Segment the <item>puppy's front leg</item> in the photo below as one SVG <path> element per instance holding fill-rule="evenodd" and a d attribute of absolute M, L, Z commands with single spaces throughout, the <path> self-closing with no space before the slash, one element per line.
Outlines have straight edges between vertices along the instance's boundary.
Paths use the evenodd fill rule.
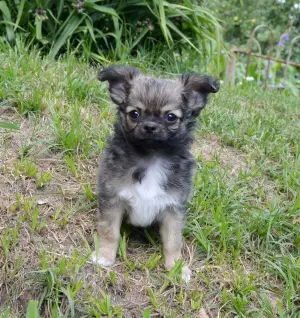
<path fill-rule="evenodd" d="M 184 225 L 184 214 L 180 211 L 175 208 L 171 207 L 164 211 L 163 216 L 160 227 L 160 233 L 162 240 L 163 246 L 163 250 L 165 261 L 165 267 L 168 271 L 175 265 L 176 261 L 182 258 L 181 254 L 182 244 L 182 233 Z M 185 264 L 182 269 L 182 280 L 189 281 L 191 276 L 191 272 Z"/>
<path fill-rule="evenodd" d="M 114 264 L 116 257 L 119 242 L 120 234 L 120 229 L 124 211 L 121 202 L 108 209 L 103 210 L 105 211 L 100 211 L 99 215 L 98 224 L 99 246 L 99 250 L 94 252 L 92 256 L 92 261 L 96 264 L 104 266 L 110 266 Z"/>

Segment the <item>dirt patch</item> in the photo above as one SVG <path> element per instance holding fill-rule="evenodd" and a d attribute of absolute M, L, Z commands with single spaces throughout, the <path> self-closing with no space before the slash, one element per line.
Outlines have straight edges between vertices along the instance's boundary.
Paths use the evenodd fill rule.
<path fill-rule="evenodd" d="M 214 135 L 207 135 L 200 138 L 196 139 L 193 145 L 192 152 L 196 157 L 200 156 L 204 158 L 205 161 L 211 161 L 218 158 L 221 164 L 229 169 L 229 174 L 238 174 L 239 170 L 246 171 L 247 169 L 247 164 L 245 159 L 245 155 L 240 151 L 232 147 L 228 147 L 221 144 L 220 138 Z"/>
<path fill-rule="evenodd" d="M 7 163 L 18 159 L 21 155 L 21 153 L 38 156 L 40 152 L 46 153 L 41 157 L 45 157 L 48 149 L 50 143 L 54 143 L 55 140 L 51 128 L 51 118 L 47 116 L 30 116 L 26 118 L 17 114 L 12 110 L 0 110 L 0 121 L 4 121 L 18 123 L 21 129 L 17 130 L 5 130 L 0 128 L 0 149 L 4 149 L 4 153 L 1 150 L 0 159 L 3 163 L 4 158 Z"/>

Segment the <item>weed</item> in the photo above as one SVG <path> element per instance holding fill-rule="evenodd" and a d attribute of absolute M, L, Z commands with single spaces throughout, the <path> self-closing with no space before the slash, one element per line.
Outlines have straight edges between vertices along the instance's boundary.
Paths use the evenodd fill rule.
<path fill-rule="evenodd" d="M 41 188 L 48 182 L 52 179 L 52 175 L 50 171 L 46 171 L 48 172 L 42 172 L 38 178 L 36 180 L 36 186 L 38 189 Z"/>
<path fill-rule="evenodd" d="M 91 302 L 90 306 L 88 308 L 89 312 L 95 317 L 97 318 L 101 318 L 104 314 L 108 317 L 122 317 L 122 308 L 120 307 L 116 307 L 111 304 L 111 298 L 103 292 L 102 293 L 102 299 L 92 299 Z"/>
<path fill-rule="evenodd" d="M 161 255 L 157 253 L 152 253 L 154 254 L 151 254 L 149 258 L 147 260 L 143 267 L 149 269 L 147 270 L 152 270 L 156 268 L 161 261 Z"/>
<path fill-rule="evenodd" d="M 84 192 L 84 194 L 87 200 L 90 201 L 94 201 L 96 199 L 96 195 L 93 191 L 93 189 L 90 183 L 86 183 L 88 184 L 84 184 L 82 185 Z"/>
<path fill-rule="evenodd" d="M 155 294 L 153 290 L 149 287 L 147 288 L 147 292 L 151 300 L 152 306 L 157 309 L 158 307 L 159 309 L 159 304 Z"/>
<path fill-rule="evenodd" d="M 142 314 L 142 318 L 150 318 L 151 316 L 151 310 L 148 308 L 149 309 L 145 309 Z"/>
<path fill-rule="evenodd" d="M 17 191 L 15 195 L 16 199 L 16 203 L 14 203 L 14 204 L 10 206 L 10 211 L 13 213 L 19 210 L 21 206 L 21 197 L 19 193 Z"/>
<path fill-rule="evenodd" d="M 17 227 L 18 228 L 10 229 L 8 228 L 4 230 L 4 231 L 1 236 L 1 244 L 3 252 L 5 258 L 8 258 L 10 248 L 17 244 L 19 240 L 19 228 Z"/>
<path fill-rule="evenodd" d="M 28 178 L 35 178 L 37 175 L 38 171 L 36 165 L 30 160 L 23 160 L 25 161 L 21 161 L 21 163 L 17 164 L 15 168 L 15 175 L 18 176 L 21 174 L 25 174 Z"/>
<path fill-rule="evenodd" d="M 127 257 L 127 253 L 128 237 L 126 233 L 126 231 L 121 238 L 119 244 L 119 254 L 122 259 L 128 268 L 130 272 L 134 270 L 136 266 L 135 262 L 131 260 Z"/>
<path fill-rule="evenodd" d="M 65 161 L 69 169 L 74 176 L 77 176 L 78 174 L 77 168 L 74 160 L 71 156 L 67 155 L 65 157 Z"/>

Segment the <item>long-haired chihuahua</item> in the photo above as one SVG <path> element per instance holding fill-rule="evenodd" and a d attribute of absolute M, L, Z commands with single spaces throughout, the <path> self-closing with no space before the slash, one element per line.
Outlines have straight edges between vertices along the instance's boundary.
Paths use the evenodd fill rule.
<path fill-rule="evenodd" d="M 175 79 L 165 79 L 148 77 L 142 74 L 138 68 L 126 66 L 111 66 L 102 70 L 99 75 L 99 81 L 108 81 L 111 100 L 118 106 L 118 116 L 114 128 L 114 133 L 101 159 L 98 178 L 99 210 L 98 230 L 99 234 L 99 251 L 94 252 L 92 259 L 95 263 L 105 266 L 111 266 L 115 262 L 120 234 L 120 227 L 123 219 L 136 226 L 147 227 L 154 223 L 159 223 L 166 269 L 171 269 L 177 260 L 181 258 L 182 240 L 182 233 L 186 211 L 186 206 L 191 192 L 194 162 L 190 149 L 193 141 L 192 133 L 198 116 L 206 104 L 209 93 L 216 93 L 219 88 L 218 79 L 208 76 L 204 76 L 197 73 L 186 73 Z M 191 272 L 185 264 L 182 270 L 182 278 L 189 281 Z"/>

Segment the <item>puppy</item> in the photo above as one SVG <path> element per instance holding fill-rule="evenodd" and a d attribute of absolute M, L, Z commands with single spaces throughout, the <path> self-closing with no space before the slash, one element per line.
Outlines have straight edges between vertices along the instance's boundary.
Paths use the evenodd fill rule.
<path fill-rule="evenodd" d="M 156 79 L 143 75 L 136 67 L 118 66 L 110 66 L 101 71 L 99 75 L 99 81 L 108 81 L 111 100 L 118 106 L 118 117 L 114 127 L 114 133 L 102 157 L 99 170 L 98 184 L 99 198 L 99 219 L 98 223 L 99 241 L 99 251 L 95 252 L 92 257 L 93 262 L 105 266 L 111 266 L 115 262 L 120 234 L 120 227 L 123 219 L 136 226 L 146 227 L 155 222 L 159 223 L 166 269 L 171 269 L 177 260 L 181 258 L 182 234 L 186 212 L 186 206 L 192 187 L 193 168 L 195 164 L 190 149 L 193 140 L 192 133 L 197 117 L 206 104 L 209 93 L 216 93 L 219 88 L 218 80 L 212 77 L 202 75 L 195 73 L 188 73 L 174 79 Z M 182 275 L 184 280 L 190 280 L 190 270 L 184 265 Z"/>

